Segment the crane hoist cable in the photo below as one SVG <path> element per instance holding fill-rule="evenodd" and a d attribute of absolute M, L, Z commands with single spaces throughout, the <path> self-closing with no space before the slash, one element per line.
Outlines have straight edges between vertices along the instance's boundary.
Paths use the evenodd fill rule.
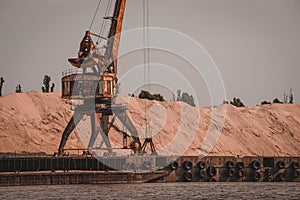
<path fill-rule="evenodd" d="M 149 0 L 143 0 L 143 45 L 144 63 L 144 81 L 146 85 L 145 85 L 147 90 L 149 90 L 150 76 L 149 69 L 150 63 L 149 65 L 150 60 L 150 56 L 149 41 Z"/>
<path fill-rule="evenodd" d="M 94 14 L 90 25 L 89 30 L 90 31 L 93 25 L 95 19 L 101 3 L 101 0 L 99 0 L 99 1 Z"/>
<path fill-rule="evenodd" d="M 103 18 L 102 21 L 101 26 L 99 31 L 99 35 L 103 35 L 104 34 L 104 30 L 105 30 L 107 24 L 107 20 Z M 103 17 L 107 17 L 107 14 L 108 16 L 110 9 L 111 11 L 112 1 L 113 0 L 108 0 L 107 7 L 106 5 L 105 16 Z M 96 42 L 96 45 L 98 45 L 99 41 L 102 39 L 100 38 L 98 38 Z"/>
<path fill-rule="evenodd" d="M 143 0 L 143 44 L 144 64 L 144 78 L 145 90 L 149 92 L 150 92 L 150 58 L 149 39 L 149 0 Z M 146 127 L 146 135 L 145 133 L 146 138 L 152 137 L 151 136 L 151 129 L 150 124 L 149 126 L 147 122 Z M 145 101 L 146 105 L 145 106 L 145 112 L 146 114 L 149 113 L 148 105 L 147 101 Z"/>
<path fill-rule="evenodd" d="M 147 64 L 148 80 L 148 90 L 150 90 L 150 64 L 149 65 L 150 61 L 150 49 L 149 44 L 150 46 L 149 35 L 150 37 L 149 32 L 149 0 L 146 0 L 146 9 L 147 7 L 146 13 L 147 17 L 146 15 L 146 27 L 147 35 L 146 40 L 147 38 L 146 42 L 147 40 Z"/>
<path fill-rule="evenodd" d="M 146 88 L 146 62 L 147 64 L 146 57 L 146 32 L 145 28 L 146 24 L 145 19 L 146 18 L 145 13 L 146 13 L 145 8 L 145 0 L 143 0 L 142 4 L 143 2 L 143 60 L 144 64 L 143 62 L 144 66 L 144 83 Z"/>

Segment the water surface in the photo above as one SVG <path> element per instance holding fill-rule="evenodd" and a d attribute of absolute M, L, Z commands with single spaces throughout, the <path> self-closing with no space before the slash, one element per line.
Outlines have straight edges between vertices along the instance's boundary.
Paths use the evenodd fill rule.
<path fill-rule="evenodd" d="M 255 183 L 251 182 L 231 183 L 201 183 L 161 183 L 139 184 L 124 184 L 94 185 L 61 185 L 49 186 L 45 185 L 41 186 L 22 186 L 0 187 L 0 199 L 28 199 L 32 200 L 53 199 L 101 199 L 110 200 L 133 199 L 143 199 L 156 200 L 160 199 L 164 200 L 175 199 L 237 199 L 300 199 L 300 183 L 291 183 L 287 182 L 283 183 Z"/>

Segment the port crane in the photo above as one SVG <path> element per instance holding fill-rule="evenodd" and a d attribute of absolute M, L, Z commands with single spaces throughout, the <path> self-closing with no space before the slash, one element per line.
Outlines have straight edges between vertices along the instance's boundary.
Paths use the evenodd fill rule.
<path fill-rule="evenodd" d="M 86 31 L 79 48 L 78 57 L 67 59 L 76 70 L 70 70 L 63 72 L 62 83 L 62 99 L 82 100 L 83 104 L 77 105 L 74 109 L 74 113 L 63 133 L 58 150 L 55 155 L 64 155 L 64 148 L 69 136 L 80 121 L 86 115 L 90 117 L 91 127 L 91 134 L 88 146 L 87 151 L 94 145 L 95 140 L 100 132 L 106 146 L 108 155 L 112 155 L 112 147 L 109 138 L 109 132 L 112 127 L 123 135 L 123 149 L 130 149 L 135 153 L 145 153 L 145 148 L 149 143 L 152 154 L 156 153 L 152 138 L 146 138 L 142 145 L 136 129 L 126 112 L 126 106 L 122 105 L 117 105 L 112 102 L 117 93 L 117 81 L 118 53 L 122 27 L 126 3 L 126 0 L 115 0 L 114 10 L 112 16 L 105 16 L 103 20 L 110 20 L 111 24 L 108 36 L 106 37 L 94 33 L 89 30 Z M 117 128 L 114 124 L 116 118 L 118 118 L 130 134 Z M 99 39 L 104 40 L 104 45 L 100 48 L 97 47 Z M 92 39 L 92 36 L 98 38 L 96 46 Z M 92 23 L 94 19 L 101 1 L 99 1 Z M 132 141 L 127 145 L 128 138 Z"/>

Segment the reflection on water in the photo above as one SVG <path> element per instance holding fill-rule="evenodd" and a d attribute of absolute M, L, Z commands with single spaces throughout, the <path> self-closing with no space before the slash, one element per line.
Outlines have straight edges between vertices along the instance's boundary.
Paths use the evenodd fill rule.
<path fill-rule="evenodd" d="M 28 199 L 32 200 L 41 199 L 103 199 L 108 200 L 131 199 L 161 199 L 165 200 L 170 199 L 233 199 L 273 199 L 277 198 L 282 199 L 300 199 L 300 183 L 257 183 L 243 182 L 241 183 L 162 183 L 140 184 L 121 184 L 99 185 L 67 185 L 45 186 L 24 186 L 0 187 L 0 199 Z"/>

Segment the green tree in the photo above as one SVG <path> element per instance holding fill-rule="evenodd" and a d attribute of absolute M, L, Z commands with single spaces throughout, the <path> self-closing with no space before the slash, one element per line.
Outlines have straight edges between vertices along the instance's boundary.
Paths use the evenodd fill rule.
<path fill-rule="evenodd" d="M 53 82 L 50 89 L 52 93 L 53 91 L 54 93 L 54 89 L 55 85 Z"/>
<path fill-rule="evenodd" d="M 2 96 L 2 91 L 3 85 L 5 81 L 4 80 L 2 76 L 0 79 L 0 96 Z"/>
<path fill-rule="evenodd" d="M 42 86 L 42 92 L 47 93 L 49 93 L 50 85 L 51 77 L 47 75 L 45 75 L 43 81 L 43 85 L 45 86 Z"/>
<path fill-rule="evenodd" d="M 158 94 L 151 94 L 150 92 L 143 90 L 142 90 L 138 96 L 138 97 L 142 99 L 155 100 L 160 101 L 164 101 L 164 99 L 162 95 Z"/>
<path fill-rule="evenodd" d="M 21 85 L 19 83 L 16 88 L 16 91 L 14 92 L 18 93 L 22 93 Z"/>
<path fill-rule="evenodd" d="M 194 107 L 195 107 L 194 99 L 192 95 L 190 95 L 186 92 L 183 92 L 181 95 L 181 90 L 177 90 L 177 101 L 181 101 L 186 103 Z"/>
<path fill-rule="evenodd" d="M 177 101 L 180 101 L 181 97 L 181 90 L 177 90 Z"/>
<path fill-rule="evenodd" d="M 235 98 L 234 96 L 233 101 L 230 101 L 230 105 L 231 104 L 237 107 L 245 107 L 244 103 L 238 98 Z"/>
<path fill-rule="evenodd" d="M 263 101 L 262 100 L 261 105 L 271 104 L 272 103 L 267 101 Z"/>
<path fill-rule="evenodd" d="M 293 104 L 293 100 L 294 100 L 292 92 L 292 88 L 290 88 L 290 92 L 289 101 L 290 104 Z"/>
<path fill-rule="evenodd" d="M 282 102 L 277 98 L 276 97 L 273 101 L 273 103 L 277 103 L 282 104 Z"/>

